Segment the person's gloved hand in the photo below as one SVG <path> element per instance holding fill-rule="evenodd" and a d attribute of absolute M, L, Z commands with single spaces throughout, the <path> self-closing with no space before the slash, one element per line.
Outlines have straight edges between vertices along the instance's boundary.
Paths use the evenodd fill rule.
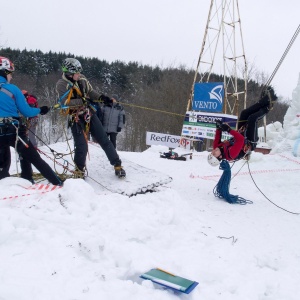
<path fill-rule="evenodd" d="M 117 127 L 117 132 L 121 132 L 122 127 L 121 129 L 121 127 Z"/>
<path fill-rule="evenodd" d="M 231 130 L 231 127 L 227 124 L 222 124 L 221 123 L 220 128 L 223 132 L 228 132 L 228 134 Z"/>
<path fill-rule="evenodd" d="M 216 129 L 221 129 L 222 121 L 218 120 L 216 120 L 215 124 L 216 122 Z"/>
<path fill-rule="evenodd" d="M 113 102 L 112 99 L 107 96 L 106 96 L 102 94 L 99 98 L 99 100 L 103 101 L 104 104 L 111 104 Z"/>
<path fill-rule="evenodd" d="M 47 106 L 41 106 L 40 109 L 40 114 L 43 115 L 47 114 L 49 111 L 49 107 Z"/>

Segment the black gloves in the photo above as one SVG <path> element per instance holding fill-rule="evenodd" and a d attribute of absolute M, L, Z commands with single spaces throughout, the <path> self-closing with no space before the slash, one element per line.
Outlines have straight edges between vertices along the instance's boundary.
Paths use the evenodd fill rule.
<path fill-rule="evenodd" d="M 122 127 L 121 129 L 121 127 L 117 127 L 117 132 L 121 132 Z"/>
<path fill-rule="evenodd" d="M 102 102 L 106 105 L 107 104 L 111 104 L 113 102 L 112 99 L 107 96 L 106 96 L 102 94 L 99 98 L 99 100 L 104 101 Z"/>
<path fill-rule="evenodd" d="M 221 131 L 225 132 L 225 131 L 229 133 L 231 131 L 231 127 L 227 124 L 221 124 L 220 127 Z"/>
<path fill-rule="evenodd" d="M 218 120 L 216 122 L 216 129 L 221 129 L 222 121 Z"/>
<path fill-rule="evenodd" d="M 225 131 L 229 133 L 231 131 L 231 127 L 227 124 L 224 123 L 223 125 L 222 121 L 218 120 L 216 120 L 216 129 L 218 129 L 222 131 Z"/>
<path fill-rule="evenodd" d="M 43 115 L 47 114 L 49 111 L 49 107 L 47 106 L 41 106 L 40 109 L 40 114 Z"/>

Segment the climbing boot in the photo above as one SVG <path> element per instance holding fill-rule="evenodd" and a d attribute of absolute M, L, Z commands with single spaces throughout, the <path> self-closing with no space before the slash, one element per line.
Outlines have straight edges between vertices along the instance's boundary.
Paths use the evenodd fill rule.
<path fill-rule="evenodd" d="M 80 170 L 80 169 L 76 167 L 74 171 L 73 172 L 73 178 L 76 178 L 85 179 L 86 175 L 85 174 L 85 170 Z"/>
<path fill-rule="evenodd" d="M 259 103 L 263 106 L 265 106 L 269 109 L 267 110 L 272 110 L 274 105 L 274 103 L 278 98 L 276 94 L 275 93 L 274 89 L 270 86 L 269 86 L 264 90 L 263 91 L 261 95 L 261 100 L 260 98 Z"/>
<path fill-rule="evenodd" d="M 120 178 L 124 178 L 126 177 L 126 173 L 122 166 L 121 167 L 121 163 L 118 163 L 114 165 L 115 175 L 119 177 Z"/>

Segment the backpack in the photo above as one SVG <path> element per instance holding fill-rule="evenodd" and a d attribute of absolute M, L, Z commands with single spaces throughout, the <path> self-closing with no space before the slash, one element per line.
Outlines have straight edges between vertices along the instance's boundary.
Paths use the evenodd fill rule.
<path fill-rule="evenodd" d="M 29 105 L 29 106 L 37 108 L 38 107 L 38 103 L 36 97 L 32 95 L 28 95 L 26 98 L 27 102 Z"/>

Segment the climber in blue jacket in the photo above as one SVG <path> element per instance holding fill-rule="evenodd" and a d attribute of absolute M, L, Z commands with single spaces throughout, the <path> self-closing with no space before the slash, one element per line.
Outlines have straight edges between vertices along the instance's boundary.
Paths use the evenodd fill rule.
<path fill-rule="evenodd" d="M 37 151 L 29 140 L 26 131 L 26 126 L 22 124 L 20 114 L 26 117 L 34 117 L 39 114 L 44 115 L 49 111 L 49 107 L 45 106 L 38 108 L 29 107 L 21 90 L 16 86 L 10 83 L 12 79 L 12 75 L 15 70 L 14 65 L 8 58 L 0 56 L 0 179 L 10 176 L 9 171 L 11 161 L 10 156 L 10 147 L 14 147 L 21 157 L 28 162 L 26 168 L 22 169 L 21 177 L 30 181 L 33 182 L 32 173 L 30 164 L 33 164 L 49 182 L 55 185 L 62 185 L 62 181 L 60 179 L 46 162 L 42 159 Z"/>

